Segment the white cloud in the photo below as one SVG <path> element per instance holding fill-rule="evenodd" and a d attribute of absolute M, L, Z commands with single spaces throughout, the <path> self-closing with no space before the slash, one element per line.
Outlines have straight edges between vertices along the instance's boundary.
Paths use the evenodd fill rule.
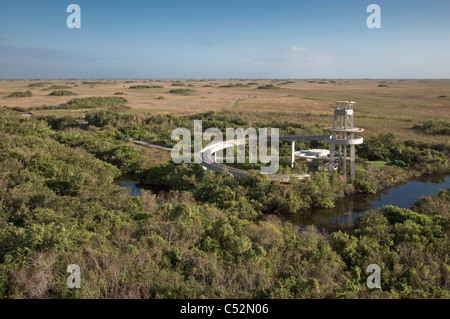
<path fill-rule="evenodd" d="M 293 46 L 287 50 L 286 48 L 280 49 L 274 49 L 273 54 L 254 58 L 253 61 L 260 62 L 273 62 L 294 64 L 298 66 L 307 67 L 313 67 L 328 66 L 336 61 L 337 61 L 338 57 L 332 54 L 323 51 L 297 46 Z"/>
<path fill-rule="evenodd" d="M 292 51 L 299 52 L 306 52 L 309 50 L 306 48 L 293 46 L 291 49 Z"/>
<path fill-rule="evenodd" d="M 301 47 L 293 46 L 290 51 L 286 53 L 286 60 L 290 62 L 297 62 L 306 64 L 311 66 L 322 65 L 328 65 L 334 62 L 337 58 L 336 56 L 323 51 L 312 49 Z"/>

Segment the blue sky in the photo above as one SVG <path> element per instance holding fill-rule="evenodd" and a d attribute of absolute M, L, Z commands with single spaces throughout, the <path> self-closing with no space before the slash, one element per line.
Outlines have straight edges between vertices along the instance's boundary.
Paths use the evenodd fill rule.
<path fill-rule="evenodd" d="M 350 0 L 346 1 L 328 0 L 273 0 L 269 1 L 237 0 L 183 0 L 148 0 L 109 1 L 101 0 L 29 0 L 0 0 L 0 78 L 450 78 L 450 1 L 446 0 Z M 67 7 L 71 2 L 81 6 L 81 29 L 70 29 L 66 27 Z M 381 7 L 381 29 L 368 29 L 366 7 L 373 2 Z"/>

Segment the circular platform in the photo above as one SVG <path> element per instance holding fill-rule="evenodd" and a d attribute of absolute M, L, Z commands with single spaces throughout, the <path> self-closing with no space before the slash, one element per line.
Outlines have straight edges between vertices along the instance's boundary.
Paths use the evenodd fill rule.
<path fill-rule="evenodd" d="M 311 149 L 309 150 L 303 150 L 295 152 L 294 153 L 295 156 L 304 159 L 316 159 L 329 160 L 330 150 L 324 149 Z"/>

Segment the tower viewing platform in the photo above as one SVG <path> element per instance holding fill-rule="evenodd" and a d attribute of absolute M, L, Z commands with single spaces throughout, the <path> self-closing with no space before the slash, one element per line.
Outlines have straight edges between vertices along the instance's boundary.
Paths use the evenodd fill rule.
<path fill-rule="evenodd" d="M 350 173 L 350 177 L 353 181 L 356 177 L 355 160 L 355 145 L 363 144 L 363 137 L 356 135 L 357 133 L 364 132 L 364 129 L 354 127 L 354 111 L 353 107 L 356 102 L 350 101 L 337 101 L 334 113 L 333 127 L 324 128 L 324 134 L 320 135 L 285 135 L 279 137 L 279 141 L 291 143 L 291 158 L 290 163 L 293 168 L 296 156 L 304 160 L 311 161 L 315 161 L 315 166 L 318 166 L 318 162 L 325 161 L 329 158 L 328 169 L 329 173 L 333 173 L 337 169 L 346 179 L 348 174 L 347 168 L 349 160 Z M 241 178 L 247 175 L 247 171 L 233 167 L 227 166 L 216 161 L 216 153 L 224 149 L 240 145 L 244 145 L 248 143 L 248 137 L 240 139 L 236 139 L 229 141 L 222 141 L 209 145 L 201 150 L 198 155 L 200 162 L 205 169 L 209 169 L 221 173 L 226 172 L 230 173 L 237 178 Z M 321 141 L 330 144 L 330 150 L 322 150 L 316 149 L 299 151 L 295 151 L 295 141 Z M 272 181 L 277 181 L 288 182 L 292 176 L 301 179 L 310 177 L 310 174 L 270 174 L 269 176 Z"/>
<path fill-rule="evenodd" d="M 337 169 L 342 172 L 343 176 L 347 177 L 347 161 L 350 160 L 350 176 L 353 181 L 356 177 L 355 162 L 355 145 L 363 144 L 363 137 L 355 135 L 355 133 L 359 133 L 364 131 L 364 129 L 354 127 L 354 111 L 353 107 L 356 102 L 350 101 L 338 101 L 334 112 L 333 127 L 325 128 L 324 131 L 329 133 L 324 139 L 323 141 L 330 144 L 329 172 L 331 173 L 334 171 L 337 161 Z M 350 152 L 348 157 L 348 148 Z"/>

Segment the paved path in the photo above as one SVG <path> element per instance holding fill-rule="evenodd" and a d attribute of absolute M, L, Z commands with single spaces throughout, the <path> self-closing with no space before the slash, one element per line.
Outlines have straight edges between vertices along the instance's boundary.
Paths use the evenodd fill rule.
<path fill-rule="evenodd" d="M 132 142 L 136 144 L 152 147 L 163 150 L 171 151 L 173 149 L 168 147 L 155 144 L 154 144 L 147 142 L 134 139 L 131 139 Z"/>
<path fill-rule="evenodd" d="M 248 95 L 245 95 L 245 96 L 232 100 L 228 105 L 223 108 L 222 107 L 222 111 L 223 111 L 230 108 L 237 102 L 240 100 L 247 98 L 248 98 Z"/>
<path fill-rule="evenodd" d="M 241 140 L 225 141 L 216 143 L 212 145 L 209 145 L 200 151 L 199 156 L 202 165 L 207 169 L 209 169 L 219 173 L 223 173 L 226 171 L 237 178 L 241 178 L 247 175 L 248 171 L 228 166 L 220 163 L 207 161 L 206 157 L 213 153 L 226 148 L 236 145 L 244 144 L 248 142 L 248 137 L 247 139 Z M 288 182 L 291 177 L 302 179 L 309 178 L 311 174 L 268 174 L 269 178 L 273 181 Z M 310 140 L 316 141 L 325 139 L 323 135 L 307 136 L 300 136 L 293 135 L 289 136 L 280 136 L 280 141 L 305 141 Z M 134 139 L 130 140 L 136 144 L 152 147 L 164 150 L 171 151 L 173 148 L 158 145 L 147 142 Z"/>
<path fill-rule="evenodd" d="M 210 160 L 214 153 L 227 148 L 248 143 L 248 138 L 244 139 L 218 142 L 211 145 L 209 145 L 202 149 L 198 155 L 202 166 L 213 171 L 220 173 L 228 172 L 236 178 L 244 178 L 248 173 L 248 171 L 232 167 Z M 266 174 L 272 181 L 287 182 L 293 177 L 295 178 L 302 179 L 309 178 L 311 174 Z M 288 136 L 282 136 L 278 139 L 282 141 L 308 141 L 312 140 L 317 141 L 325 139 L 323 135 L 305 136 L 292 135 Z"/>

